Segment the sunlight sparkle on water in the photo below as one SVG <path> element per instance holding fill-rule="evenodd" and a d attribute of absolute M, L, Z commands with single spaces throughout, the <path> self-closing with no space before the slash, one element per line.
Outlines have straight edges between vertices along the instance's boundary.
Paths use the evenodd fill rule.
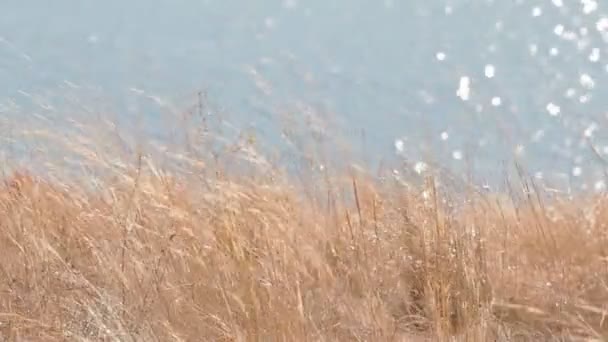
<path fill-rule="evenodd" d="M 591 52 L 588 57 L 589 61 L 595 63 L 599 61 L 600 59 L 600 49 L 598 48 L 593 48 Z"/>
<path fill-rule="evenodd" d="M 590 89 L 594 88 L 595 84 L 595 82 L 591 76 L 587 74 L 581 74 L 579 78 L 579 81 L 582 86 L 588 89 Z"/>
<path fill-rule="evenodd" d="M 606 17 L 601 17 L 596 23 L 596 30 L 601 33 L 608 31 L 608 18 Z"/>
<path fill-rule="evenodd" d="M 487 64 L 484 69 L 484 75 L 488 78 L 493 78 L 495 75 L 495 67 L 491 64 Z"/>
<path fill-rule="evenodd" d="M 553 48 L 550 48 L 549 52 L 550 56 L 554 57 L 558 55 L 559 55 L 559 49 L 555 47 L 551 47 Z"/>
<path fill-rule="evenodd" d="M 585 137 L 589 138 L 593 137 L 593 136 L 595 132 L 599 127 L 599 126 L 597 123 L 593 122 L 585 129 L 584 134 Z"/>
<path fill-rule="evenodd" d="M 561 24 L 559 24 L 555 26 L 553 31 L 556 35 L 561 36 L 562 36 L 565 30 L 565 27 Z"/>
<path fill-rule="evenodd" d="M 597 1 L 593 0 L 581 0 L 581 5 L 582 3 L 583 8 L 582 10 L 584 14 L 589 14 L 597 10 L 598 6 L 598 5 Z"/>
<path fill-rule="evenodd" d="M 549 113 L 552 116 L 556 116 L 560 114 L 561 108 L 557 105 L 551 102 L 547 104 L 546 109 Z"/>
<path fill-rule="evenodd" d="M 576 89 L 572 88 L 569 88 L 565 91 L 564 96 L 564 97 L 569 98 L 573 98 L 576 94 Z"/>
<path fill-rule="evenodd" d="M 403 152 L 404 150 L 405 144 L 403 140 L 401 139 L 396 139 L 394 143 L 395 150 L 399 153 Z"/>
<path fill-rule="evenodd" d="M 466 76 L 464 76 L 460 78 L 459 85 L 456 95 L 461 98 L 464 101 L 468 101 L 470 98 L 470 91 L 471 93 L 470 86 L 470 78 Z"/>

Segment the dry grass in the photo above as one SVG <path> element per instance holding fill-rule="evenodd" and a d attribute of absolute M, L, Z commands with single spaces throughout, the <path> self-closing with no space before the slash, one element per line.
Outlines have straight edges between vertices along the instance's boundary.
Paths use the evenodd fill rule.
<path fill-rule="evenodd" d="M 608 197 L 545 200 L 523 181 L 510 196 L 449 193 L 448 189 L 436 187 L 431 177 L 420 187 L 409 187 L 389 177 L 382 180 L 357 171 L 345 178 L 327 171 L 312 173 L 298 183 L 275 169 L 229 175 L 224 163 L 190 162 L 192 172 L 159 167 L 155 159 L 142 154 L 132 163 L 111 163 L 96 153 L 85 153 L 112 172 L 98 173 L 94 183 L 86 175 L 81 183 L 56 176 L 50 181 L 22 172 L 9 175 L 0 189 L 0 341 L 335 341 L 526 341 L 530 340 L 601 341 L 608 339 L 608 229 Z"/>

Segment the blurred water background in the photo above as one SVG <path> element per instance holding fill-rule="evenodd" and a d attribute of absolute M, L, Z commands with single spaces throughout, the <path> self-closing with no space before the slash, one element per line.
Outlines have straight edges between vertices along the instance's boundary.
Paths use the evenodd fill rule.
<path fill-rule="evenodd" d="M 321 137 L 344 136 L 352 148 L 373 163 L 386 159 L 405 159 L 413 172 L 423 173 L 429 164 L 436 163 L 457 173 L 469 172 L 481 183 L 501 179 L 504 164 L 519 160 L 533 177 L 553 188 L 601 191 L 605 188 L 603 156 L 608 156 L 608 96 L 604 95 L 608 79 L 608 8 L 595 0 L 257 0 L 50 1 L 4 0 L 0 3 L 0 115 L 5 122 L 26 122 L 35 116 L 57 121 L 64 115 L 82 116 L 115 113 L 117 121 L 129 126 L 144 116 L 146 129 L 162 138 L 164 125 L 157 119 L 163 107 L 189 101 L 203 94 L 236 128 L 253 127 L 267 140 L 281 145 L 277 116 L 288 112 L 305 116 Z"/>

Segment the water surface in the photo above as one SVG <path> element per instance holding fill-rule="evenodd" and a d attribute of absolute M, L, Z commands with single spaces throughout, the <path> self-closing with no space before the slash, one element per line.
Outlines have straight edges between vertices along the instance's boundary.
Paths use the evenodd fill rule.
<path fill-rule="evenodd" d="M 392 157 L 406 158 L 414 172 L 425 172 L 424 163 L 436 162 L 461 173 L 472 167 L 480 179 L 498 179 L 502 173 L 501 163 L 519 159 L 532 174 L 556 187 L 603 190 L 604 186 L 603 166 L 591 151 L 590 143 L 602 154 L 608 154 L 606 127 L 608 97 L 603 96 L 607 79 L 608 12 L 601 3 L 590 0 L 572 1 L 550 0 L 539 1 L 457 0 L 373 1 L 368 0 L 298 1 L 179 0 L 79 2 L 63 0 L 49 2 L 6 0 L 0 4 L 0 110 L 6 118 L 62 115 L 81 106 L 99 110 L 101 101 L 128 123 L 140 112 L 150 118 L 150 129 L 162 135 L 162 125 L 154 125 L 160 103 L 176 103 L 204 89 L 238 127 L 253 125 L 269 136 L 278 136 L 276 113 L 291 107 L 334 123 L 327 135 L 343 135 L 373 160 Z"/>

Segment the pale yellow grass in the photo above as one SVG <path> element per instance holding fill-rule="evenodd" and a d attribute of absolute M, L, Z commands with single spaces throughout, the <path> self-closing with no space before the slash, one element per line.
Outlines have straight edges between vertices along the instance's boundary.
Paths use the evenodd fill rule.
<path fill-rule="evenodd" d="M 358 171 L 343 177 L 337 172 L 315 172 L 297 182 L 264 163 L 262 173 L 243 169 L 235 173 L 208 160 L 193 160 L 188 173 L 181 168 L 161 168 L 154 158 L 141 154 L 132 162 L 110 162 L 111 158 L 88 152 L 85 156 L 106 166 L 95 178 L 83 172 L 81 181 L 61 178 L 61 170 L 53 169 L 53 181 L 22 172 L 9 175 L 0 190 L 0 341 L 455 341 L 602 341 L 608 339 L 608 199 L 602 196 L 544 201 L 531 187 L 517 186 L 518 200 L 500 194 L 450 193 L 429 178 L 423 186 L 407 186 L 388 178 L 382 181 Z"/>

